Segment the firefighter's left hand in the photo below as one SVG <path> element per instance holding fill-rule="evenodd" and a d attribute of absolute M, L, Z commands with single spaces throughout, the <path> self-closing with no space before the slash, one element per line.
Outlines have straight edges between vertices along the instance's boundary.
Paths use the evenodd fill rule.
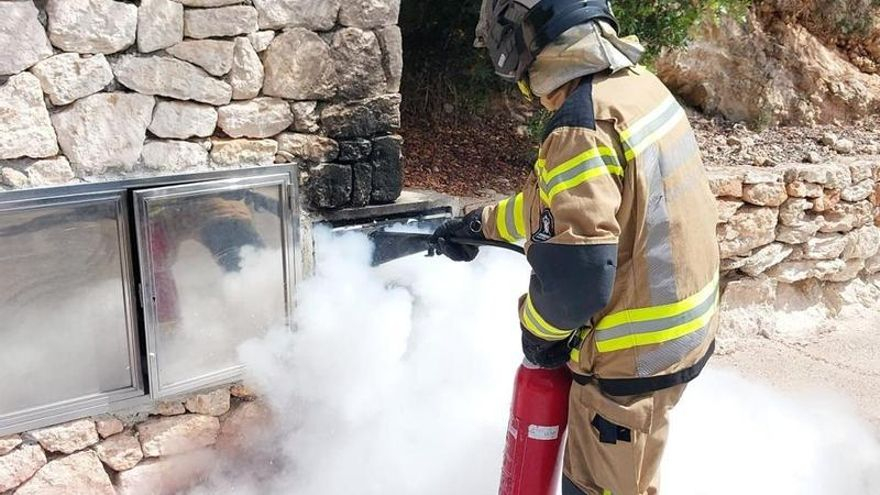
<path fill-rule="evenodd" d="M 542 368 L 553 369 L 566 365 L 570 358 L 570 350 L 567 339 L 562 341 L 552 342 L 541 339 L 524 328 L 522 330 L 522 348 L 526 359 L 530 362 Z"/>
<path fill-rule="evenodd" d="M 477 239 L 484 239 L 481 229 L 482 210 L 475 210 L 464 217 L 449 220 L 436 229 L 433 235 L 434 244 L 438 253 L 446 256 L 454 261 L 473 261 L 479 253 L 479 247 L 460 244 L 452 241 L 453 238 Z"/>

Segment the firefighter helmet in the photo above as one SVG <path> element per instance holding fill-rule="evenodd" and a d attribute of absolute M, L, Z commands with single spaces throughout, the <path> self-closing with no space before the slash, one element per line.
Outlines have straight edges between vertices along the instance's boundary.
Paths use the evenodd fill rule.
<path fill-rule="evenodd" d="M 487 47 L 497 75 L 508 81 L 515 82 L 522 80 L 525 73 L 541 51 L 570 28 L 595 20 L 604 20 L 618 31 L 618 24 L 608 0 L 484 0 L 477 32 L 476 47 Z"/>

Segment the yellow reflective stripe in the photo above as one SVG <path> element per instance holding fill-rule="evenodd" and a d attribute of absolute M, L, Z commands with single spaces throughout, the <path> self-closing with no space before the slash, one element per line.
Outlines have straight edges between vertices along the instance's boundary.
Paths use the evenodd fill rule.
<path fill-rule="evenodd" d="M 716 273 L 711 282 L 697 293 L 683 300 L 670 304 L 652 307 L 627 310 L 611 314 L 603 318 L 595 328 L 599 331 L 610 329 L 624 324 L 642 322 L 673 317 L 696 308 L 712 294 L 717 288 L 720 276 Z"/>
<path fill-rule="evenodd" d="M 603 495 L 613 495 L 613 494 L 610 490 L 606 489 L 603 490 Z"/>
<path fill-rule="evenodd" d="M 598 146 L 582 153 L 568 160 L 548 171 L 546 169 L 546 159 L 542 168 L 541 177 L 545 182 L 549 182 L 554 178 L 565 173 L 583 163 L 592 159 L 603 156 L 613 157 L 615 162 L 618 162 L 616 153 L 613 149 L 603 146 Z"/>
<path fill-rule="evenodd" d="M 559 194 L 569 189 L 576 187 L 581 184 L 602 176 L 615 175 L 623 177 L 624 171 L 622 167 L 614 165 L 608 165 L 603 167 L 592 169 L 581 174 L 572 179 L 555 185 L 549 191 L 541 190 L 542 197 L 548 205 Z"/>
<path fill-rule="evenodd" d="M 674 117 L 668 121 L 661 127 L 645 138 L 636 143 L 627 143 L 627 148 L 625 152 L 626 159 L 630 161 L 642 153 L 647 148 L 661 139 L 686 117 L 685 111 L 679 108 Z"/>
<path fill-rule="evenodd" d="M 685 336 L 702 328 L 708 324 L 714 316 L 717 311 L 718 303 L 718 297 L 717 295 L 715 301 L 711 308 L 702 315 L 691 321 L 660 331 L 623 336 L 618 338 L 600 342 L 597 341 L 597 347 L 598 351 L 604 353 L 628 349 L 641 346 L 659 344 Z"/>
<path fill-rule="evenodd" d="M 515 242 L 516 240 L 510 233 L 507 228 L 507 209 L 510 202 L 510 198 L 502 200 L 497 206 L 496 210 L 496 226 L 500 236 L 504 240 L 511 243 Z"/>
<path fill-rule="evenodd" d="M 571 351 L 570 356 L 570 360 L 576 363 L 579 363 L 580 359 L 580 348 L 573 348 Z"/>
<path fill-rule="evenodd" d="M 639 133 L 651 124 L 670 108 L 671 106 L 676 104 L 676 101 L 674 97 L 670 95 L 659 105 L 646 115 L 635 122 L 626 129 L 621 132 L 620 136 L 622 140 L 627 141 L 634 135 Z"/>
<path fill-rule="evenodd" d="M 535 170 L 539 180 L 541 200 L 549 206 L 555 196 L 567 190 L 599 177 L 611 175 L 624 176 L 624 170 L 620 163 L 615 150 L 604 146 L 598 146 L 577 155 L 549 171 L 546 168 L 546 160 L 539 159 L 535 166 Z"/>
<path fill-rule="evenodd" d="M 557 341 L 567 339 L 575 330 L 566 330 L 560 329 L 548 323 L 538 312 L 534 307 L 529 294 L 526 299 L 521 316 L 521 320 L 524 326 L 532 333 L 538 337 L 550 341 Z"/>
<path fill-rule="evenodd" d="M 524 193 L 520 193 L 515 196 L 514 205 L 514 222 L 518 238 L 525 238 L 526 234 L 524 199 Z"/>

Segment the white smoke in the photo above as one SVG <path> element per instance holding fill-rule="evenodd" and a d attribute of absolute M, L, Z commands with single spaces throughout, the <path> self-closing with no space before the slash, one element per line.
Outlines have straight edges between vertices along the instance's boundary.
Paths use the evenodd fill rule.
<path fill-rule="evenodd" d="M 370 245 L 362 236 L 348 235 L 338 238 L 319 231 L 317 274 L 297 288 L 296 332 L 278 329 L 239 348 L 249 371 L 249 383 L 262 392 L 277 417 L 271 436 L 259 451 L 223 467 L 194 494 L 401 495 L 496 494 L 514 373 L 521 359 L 516 304 L 528 281 L 529 267 L 519 255 L 485 249 L 476 262 L 466 265 L 415 256 L 374 269 L 369 267 Z M 663 468 L 664 493 L 675 495 L 732 494 L 817 495 L 831 492 L 880 495 L 880 445 L 872 432 L 835 399 L 791 399 L 725 371 L 709 370 L 691 387 L 672 418 L 671 439 Z"/>

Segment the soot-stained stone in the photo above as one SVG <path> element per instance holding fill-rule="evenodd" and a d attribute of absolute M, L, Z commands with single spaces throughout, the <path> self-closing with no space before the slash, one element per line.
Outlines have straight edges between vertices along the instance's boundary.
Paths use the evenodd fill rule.
<path fill-rule="evenodd" d="M 305 186 L 306 193 L 312 206 L 319 209 L 336 209 L 347 205 L 351 202 L 353 180 L 352 179 L 352 166 L 347 164 L 325 163 L 309 168 L 309 177 Z"/>
<path fill-rule="evenodd" d="M 338 161 L 345 163 L 349 163 L 358 162 L 369 158 L 372 148 L 372 144 L 369 140 L 363 139 L 357 139 L 355 140 L 339 142 L 339 152 Z"/>
<path fill-rule="evenodd" d="M 399 136 L 387 136 L 374 139 L 371 160 L 373 168 L 371 203 L 389 203 L 394 201 L 401 195 L 403 184 L 403 159 L 401 149 L 403 139 Z"/>
<path fill-rule="evenodd" d="M 356 207 L 361 207 L 366 206 L 370 203 L 372 190 L 373 165 L 369 162 L 360 162 L 352 165 L 353 179 L 352 183 L 351 206 Z"/>
<path fill-rule="evenodd" d="M 330 105 L 324 108 L 321 113 L 322 125 L 330 137 L 337 138 L 344 138 L 367 137 L 388 132 L 400 127 L 400 95 L 384 95 L 378 97 L 365 100 Z"/>

